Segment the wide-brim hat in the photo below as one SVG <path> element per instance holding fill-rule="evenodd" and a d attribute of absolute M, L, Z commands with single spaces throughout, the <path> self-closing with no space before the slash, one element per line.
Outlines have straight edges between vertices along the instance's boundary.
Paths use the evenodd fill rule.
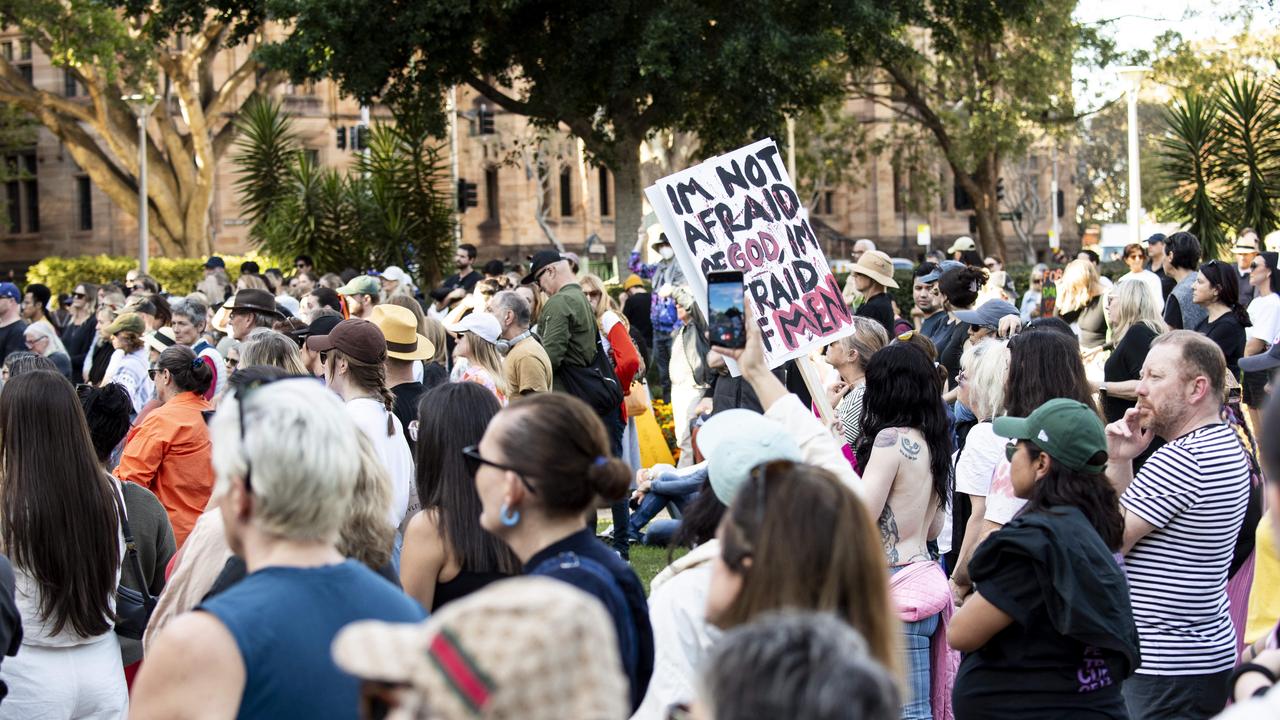
<path fill-rule="evenodd" d="M 1257 236 L 1252 234 L 1248 234 L 1237 238 L 1232 248 L 1233 254 L 1239 254 L 1258 253 L 1260 249 Z"/>
<path fill-rule="evenodd" d="M 273 315 L 279 317 L 284 317 L 283 313 L 277 308 L 274 296 L 265 290 L 249 288 L 238 290 L 232 298 L 229 305 L 223 306 L 232 311 L 241 310 Z"/>
<path fill-rule="evenodd" d="M 617 660 L 618 646 L 611 619 L 601 601 L 565 582 L 534 576 L 505 579 L 448 604 L 422 623 L 355 622 L 343 628 L 334 639 L 330 650 L 335 665 L 356 678 L 408 687 L 399 711 L 415 718 L 429 706 L 432 718 L 517 717 L 536 720 L 568 718 L 598 720 L 628 716 L 628 685 L 621 664 Z"/>
<path fill-rule="evenodd" d="M 425 360 L 434 357 L 436 349 L 430 340 L 416 331 L 417 319 L 411 310 L 397 305 L 383 305 L 375 306 L 370 320 L 382 331 L 386 341 L 388 358 L 408 361 Z"/>
<path fill-rule="evenodd" d="M 161 353 L 177 344 L 173 330 L 167 326 L 163 326 L 154 331 L 147 333 L 144 337 L 144 341 L 148 348 Z"/>
<path fill-rule="evenodd" d="M 898 284 L 893 277 L 894 270 L 892 261 L 886 253 L 877 250 L 864 252 L 856 263 L 849 269 L 852 273 L 864 275 L 884 286 L 890 288 L 897 288 Z"/>

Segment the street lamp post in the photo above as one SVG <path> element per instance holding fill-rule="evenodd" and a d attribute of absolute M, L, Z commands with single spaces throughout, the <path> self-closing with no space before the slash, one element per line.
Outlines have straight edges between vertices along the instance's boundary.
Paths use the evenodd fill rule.
<path fill-rule="evenodd" d="M 140 273 L 148 274 L 148 237 L 147 162 L 147 124 L 149 116 L 158 102 L 154 98 L 141 94 L 132 94 L 123 98 L 137 116 L 138 132 L 138 157 L 139 173 L 138 177 L 139 199 L 139 245 L 138 252 Z"/>
<path fill-rule="evenodd" d="M 1117 69 L 1120 78 L 1126 85 L 1128 105 L 1128 132 L 1129 196 L 1128 221 L 1130 226 L 1131 242 L 1138 243 L 1142 242 L 1140 223 L 1142 217 L 1138 122 L 1138 94 L 1144 77 L 1151 69 L 1143 66 L 1126 66 Z"/>

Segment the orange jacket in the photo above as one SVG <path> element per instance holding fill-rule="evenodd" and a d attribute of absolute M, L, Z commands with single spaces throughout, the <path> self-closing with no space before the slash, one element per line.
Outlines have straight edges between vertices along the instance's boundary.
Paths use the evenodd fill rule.
<path fill-rule="evenodd" d="M 184 392 L 147 414 L 143 421 L 132 429 L 126 438 L 122 458 L 115 472 L 118 480 L 138 483 L 155 494 L 167 511 L 178 547 L 182 545 L 198 518 L 206 509 L 214 484 L 210 437 L 203 413 L 212 409 L 210 404 L 194 392 Z"/>

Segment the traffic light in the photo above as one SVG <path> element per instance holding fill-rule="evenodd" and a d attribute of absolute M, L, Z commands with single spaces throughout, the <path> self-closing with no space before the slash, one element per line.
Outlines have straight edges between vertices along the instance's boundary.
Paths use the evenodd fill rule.
<path fill-rule="evenodd" d="M 998 178 L 996 186 L 996 195 L 998 201 L 1004 201 L 1004 187 L 1002 178 Z"/>
<path fill-rule="evenodd" d="M 457 182 L 457 206 L 459 212 L 465 212 L 468 208 L 478 206 L 478 192 L 476 183 L 468 182 L 464 178 L 459 178 Z"/>
<path fill-rule="evenodd" d="M 1057 217 L 1063 217 L 1065 213 L 1065 192 L 1061 189 L 1057 191 L 1056 199 L 1057 213 Z"/>
<path fill-rule="evenodd" d="M 357 151 L 363 151 L 369 148 L 369 138 L 370 128 L 366 125 L 358 125 L 353 128 L 352 137 L 352 141 L 353 149 Z"/>
<path fill-rule="evenodd" d="M 479 134 L 484 135 L 495 134 L 495 113 L 485 106 L 481 106 L 477 115 Z"/>
<path fill-rule="evenodd" d="M 347 147 L 347 129 L 345 126 L 341 126 L 336 129 L 336 145 L 339 150 L 345 150 Z"/>

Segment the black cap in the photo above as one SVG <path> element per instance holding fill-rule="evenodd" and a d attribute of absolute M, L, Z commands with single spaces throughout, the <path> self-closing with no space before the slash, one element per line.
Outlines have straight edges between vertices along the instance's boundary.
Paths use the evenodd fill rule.
<path fill-rule="evenodd" d="M 558 251 L 550 250 L 536 252 L 532 257 L 530 271 L 522 280 L 522 284 L 527 285 L 535 283 L 539 273 L 548 266 L 559 262 L 563 259 L 561 255 Z"/>
<path fill-rule="evenodd" d="M 310 323 L 306 328 L 295 332 L 296 336 L 302 338 L 327 335 L 335 326 L 341 322 L 343 318 L 333 315 L 326 315 L 317 318 Z"/>

